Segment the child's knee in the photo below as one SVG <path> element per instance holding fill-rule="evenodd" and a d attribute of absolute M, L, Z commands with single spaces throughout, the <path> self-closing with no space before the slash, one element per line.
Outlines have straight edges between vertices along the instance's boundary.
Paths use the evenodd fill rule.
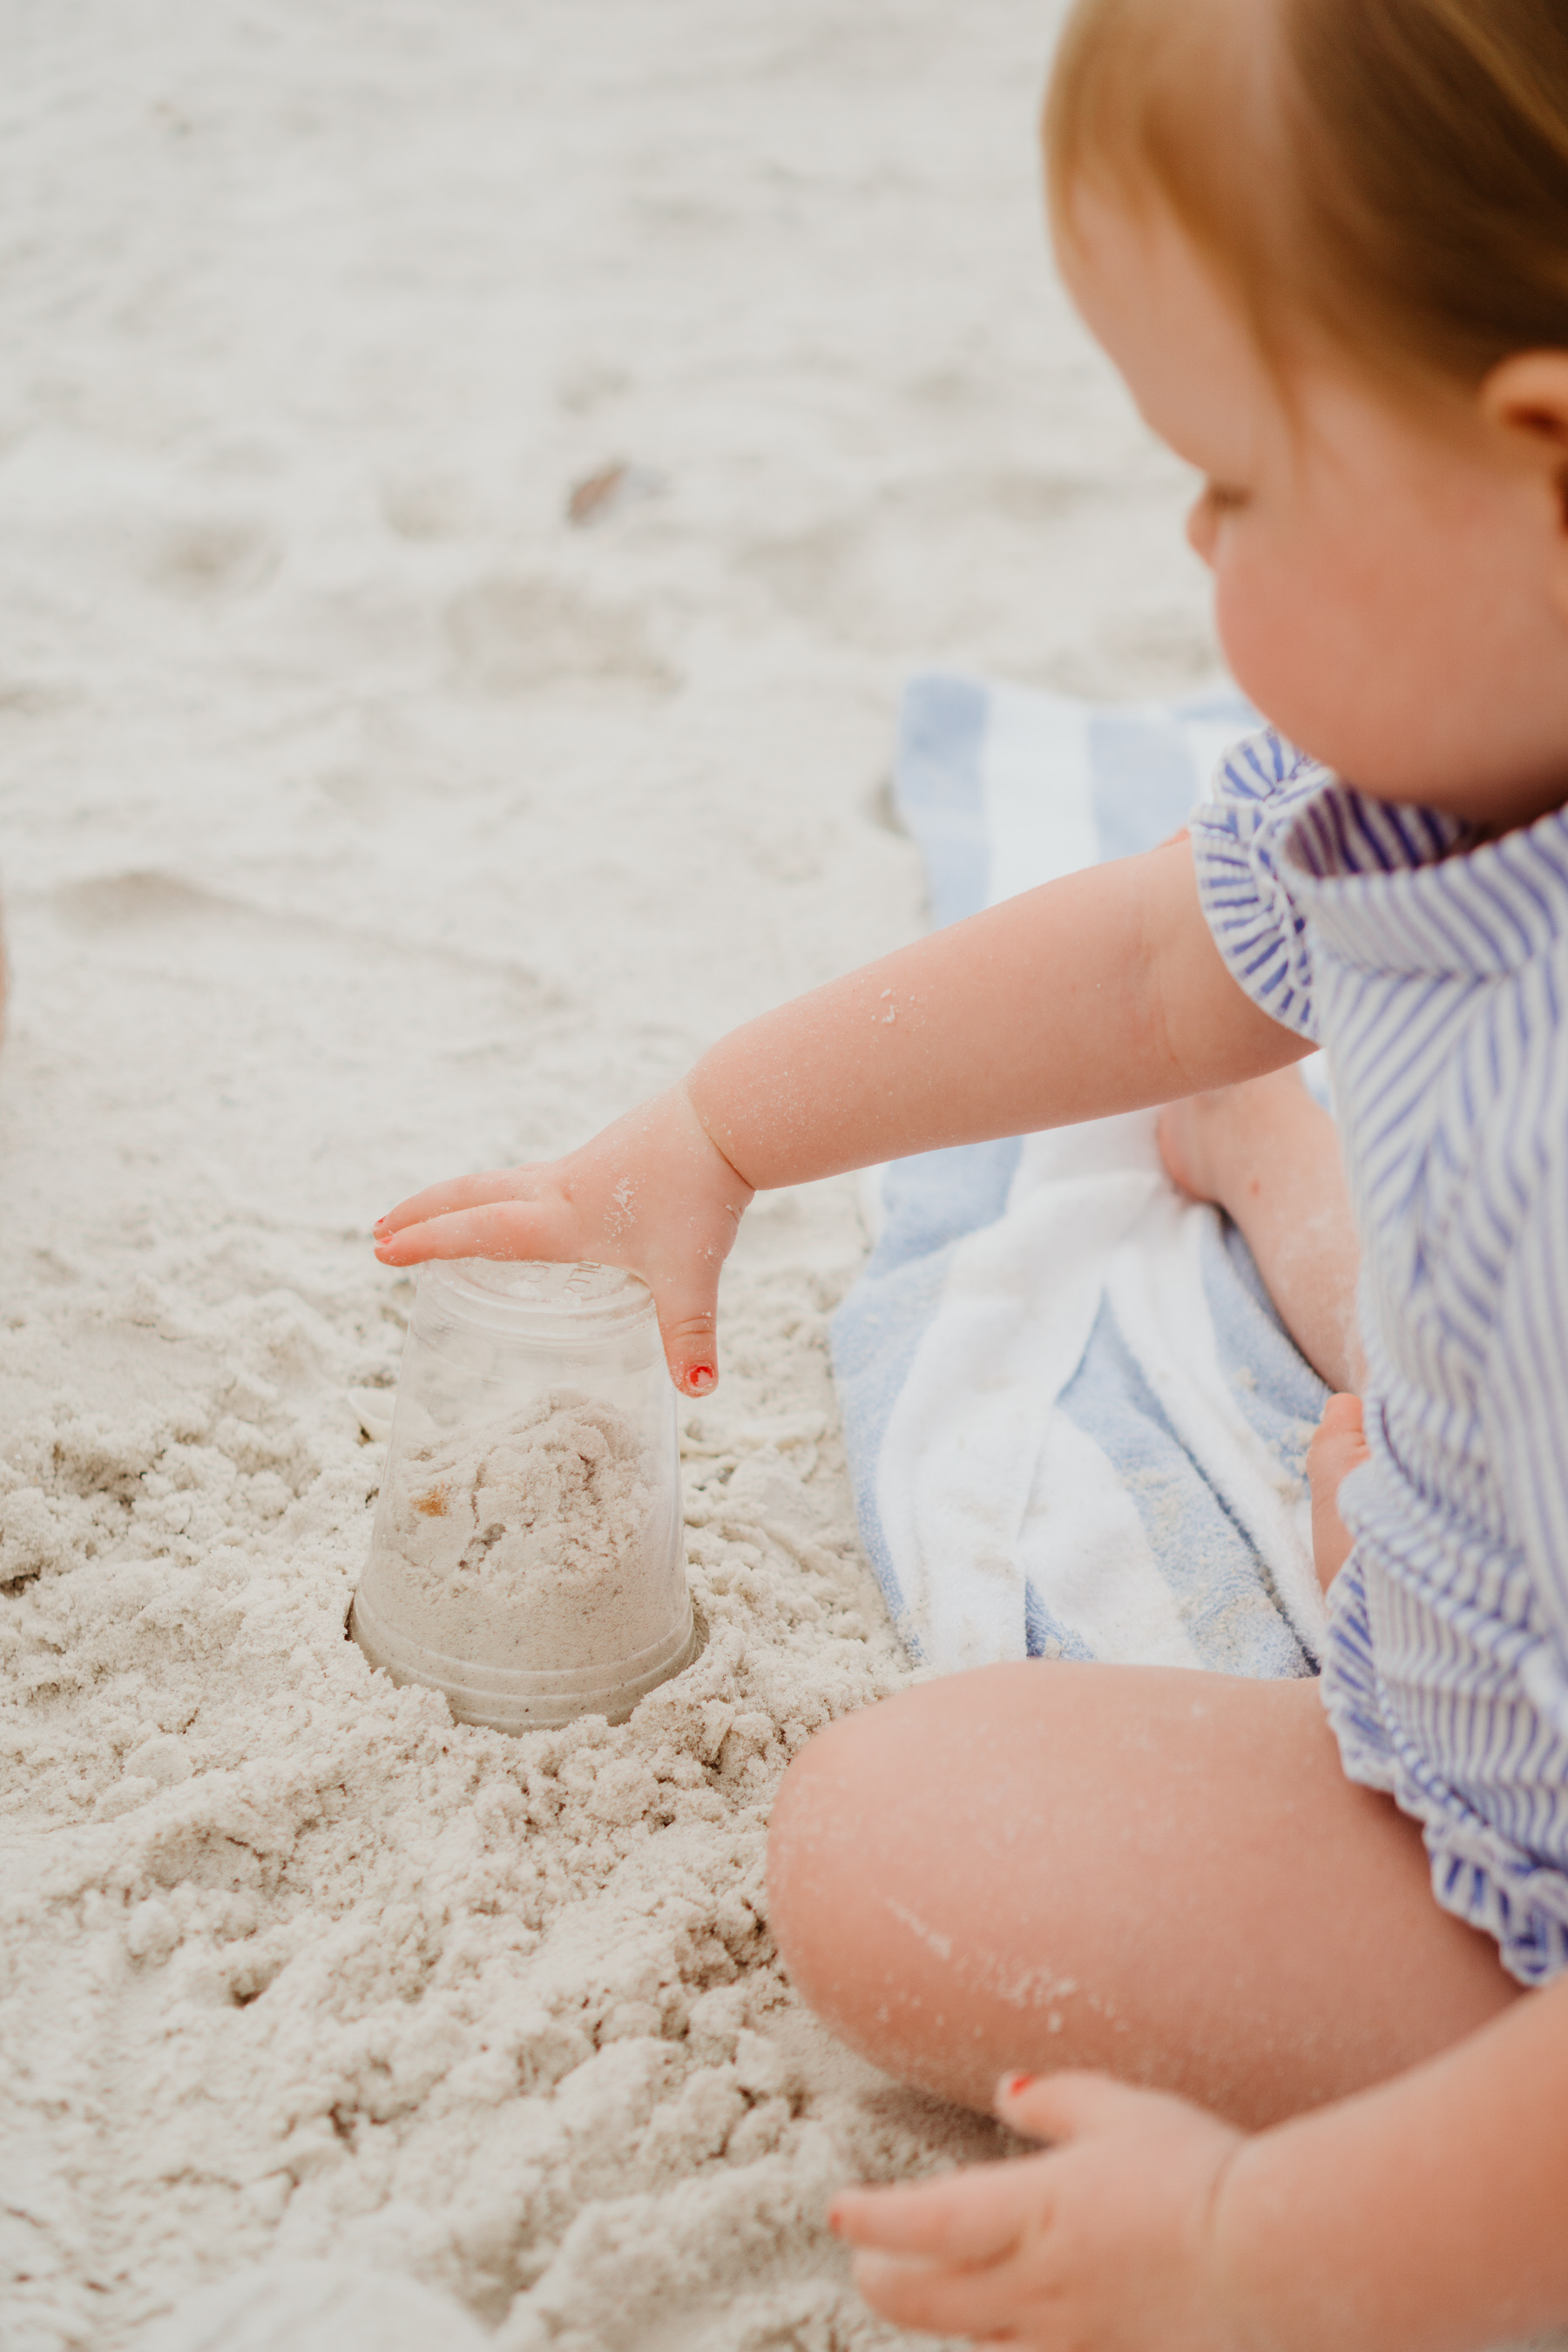
<path fill-rule="evenodd" d="M 863 1801 L 863 1777 L 859 1769 L 866 1743 L 864 1717 L 858 1716 L 840 1719 L 815 1736 L 789 1765 L 775 1799 L 769 1826 L 767 1862 L 769 1915 L 772 1930 L 794 1980 L 808 2000 L 823 1943 L 836 1920 L 842 1926 L 845 1895 L 843 1861 L 845 1816 Z"/>
<path fill-rule="evenodd" d="M 994 1738 L 1003 1696 L 1036 1712 L 1046 1694 L 1045 1670 L 1037 1661 L 1029 1666 L 994 1666 L 918 1686 L 838 1720 L 816 1736 L 791 1763 L 775 1801 L 770 1828 L 767 1868 L 770 1925 L 794 1983 L 808 2003 L 844 2029 L 880 1980 L 888 1938 L 898 1936 L 915 1887 L 934 1900 L 953 1874 L 953 1857 L 984 1762 L 971 1754 L 975 1740 Z"/>
<path fill-rule="evenodd" d="M 867 1971 L 875 1976 L 886 1927 L 888 1890 L 907 1875 L 911 1810 L 921 1811 L 916 1779 L 924 1709 L 910 1703 L 924 1694 L 906 1693 L 840 1719 L 818 1733 L 792 1762 L 778 1790 L 770 1823 L 767 1872 L 770 1924 L 791 1979 L 806 2002 L 854 2040 L 853 2019 L 863 2006 Z"/>

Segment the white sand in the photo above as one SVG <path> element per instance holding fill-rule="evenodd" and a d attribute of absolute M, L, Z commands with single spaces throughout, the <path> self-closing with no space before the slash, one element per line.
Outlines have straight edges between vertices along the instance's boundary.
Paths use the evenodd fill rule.
<path fill-rule="evenodd" d="M 896 2340 L 857 2305 L 819 2221 L 828 2184 L 981 2152 L 991 2137 L 835 2053 L 782 1984 L 759 1902 L 767 1804 L 792 1745 L 906 1675 L 854 1539 L 824 1328 L 863 1250 L 850 1182 L 757 1204 L 727 1280 L 724 1386 L 687 1424 L 693 1580 L 714 1634 L 699 1665 L 626 1727 L 507 1741 L 370 1674 L 342 1630 L 381 1465 L 349 1394 L 392 1381 L 409 1290 L 372 1261 L 370 1219 L 420 1181 L 558 1148 L 669 1076 L 733 1020 L 910 936 L 922 919 L 914 852 L 887 826 L 884 780 L 900 677 L 925 658 L 1111 693 L 1169 690 L 1209 668 L 1202 583 L 1177 530 L 1183 494 L 1051 288 L 1039 229 L 1031 125 L 1052 10 L 941 0 L 21 0 L 0 85 L 0 832 L 16 989 L 0 1077 L 0 1548 L 5 1816 L 0 1864 L 0 2137 L 7 2352 L 154 2343 L 177 2300 L 247 2263 L 329 2258 L 352 2278 L 413 2276 L 500 2327 L 504 2352 L 861 2352 Z M 589 529 L 564 520 L 571 486 L 618 458 L 641 469 Z"/>

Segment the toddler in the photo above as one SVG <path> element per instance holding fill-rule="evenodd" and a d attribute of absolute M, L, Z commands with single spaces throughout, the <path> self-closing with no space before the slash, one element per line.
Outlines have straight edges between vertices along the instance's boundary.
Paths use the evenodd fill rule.
<path fill-rule="evenodd" d="M 1079 0 L 1059 48 L 1046 121 L 1055 235 L 1068 288 L 1154 430 L 1204 477 L 1189 534 L 1214 574 L 1219 631 L 1235 676 L 1271 724 L 1230 756 L 1187 838 L 1010 900 L 726 1037 L 680 1085 L 559 1162 L 437 1185 L 377 1228 L 385 1262 L 477 1254 L 629 1264 L 653 1286 L 675 1381 L 689 1395 L 713 1386 L 717 1275 L 752 1192 L 900 1155 L 1167 1102 L 1166 1164 L 1238 1217 L 1301 1344 L 1365 1409 L 1338 1401 L 1319 1455 L 1331 1633 L 1320 1684 L 1033 1661 L 929 1682 L 822 1733 L 790 1768 L 771 1832 L 771 1918 L 796 1986 L 836 2031 L 891 2073 L 997 2113 L 1046 2152 L 915 2186 L 844 2193 L 833 2211 L 869 2300 L 903 2326 L 1034 2347 L 1443 2352 L 1568 2319 L 1568 0 Z M 1332 1152 L 1288 1066 L 1316 1042 L 1331 1054 L 1361 1261 L 1355 1331 L 1342 1310 L 1352 1263 Z"/>

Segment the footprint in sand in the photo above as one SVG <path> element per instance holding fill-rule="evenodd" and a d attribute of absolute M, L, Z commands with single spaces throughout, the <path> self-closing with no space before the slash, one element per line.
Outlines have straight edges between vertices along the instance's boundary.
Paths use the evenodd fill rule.
<path fill-rule="evenodd" d="M 148 929 L 231 916 L 236 910 L 229 901 L 168 874 L 150 868 L 94 877 L 54 889 L 48 901 L 55 915 L 68 929 L 84 934 Z"/>
<path fill-rule="evenodd" d="M 566 681 L 616 679 L 656 688 L 668 688 L 678 683 L 677 676 L 654 647 L 638 615 L 629 609 L 595 604 L 563 584 L 542 579 L 492 577 L 460 593 L 447 609 L 446 632 L 460 686 L 482 693 L 505 697 Z"/>
<path fill-rule="evenodd" d="M 281 549 L 272 534 L 258 523 L 239 518 L 194 519 L 166 527 L 155 538 L 146 569 L 152 583 L 169 595 L 195 603 L 225 601 L 257 591 L 271 580 L 280 562 Z"/>

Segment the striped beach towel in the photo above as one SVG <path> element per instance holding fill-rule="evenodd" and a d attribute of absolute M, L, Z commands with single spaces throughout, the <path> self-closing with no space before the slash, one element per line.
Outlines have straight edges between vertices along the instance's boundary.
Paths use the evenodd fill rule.
<path fill-rule="evenodd" d="M 1304 1452 L 1328 1392 L 1280 1326 L 1238 1232 L 1215 1210 L 1187 1202 L 1163 1177 L 1151 1112 L 914 1158 L 869 1172 L 864 1195 L 875 1247 L 834 1322 L 833 1347 L 862 1533 L 896 1622 L 917 1657 L 940 1671 L 1032 1655 L 1181 1664 L 1260 1676 L 1316 1672 L 1326 1620 L 1310 1559 Z M 1086 864 L 1152 847 L 1184 823 L 1222 751 L 1257 720 L 1230 691 L 1169 707 L 1110 708 L 939 674 L 909 684 L 901 710 L 895 782 L 898 810 L 923 855 L 934 921 L 943 925 Z"/>

